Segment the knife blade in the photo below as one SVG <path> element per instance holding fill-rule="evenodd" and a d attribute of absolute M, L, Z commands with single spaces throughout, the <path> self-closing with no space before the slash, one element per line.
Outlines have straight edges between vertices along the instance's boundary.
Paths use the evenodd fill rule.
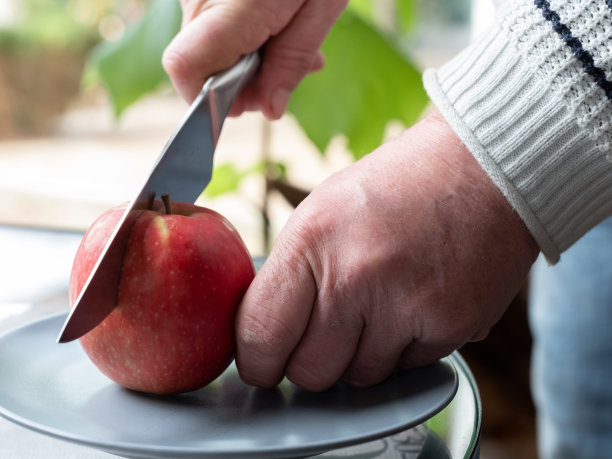
<path fill-rule="evenodd" d="M 113 311 L 117 304 L 119 281 L 123 257 L 132 226 L 151 198 L 168 193 L 174 201 L 194 203 L 212 179 L 213 156 L 223 123 L 236 96 L 257 70 L 259 62 L 258 52 L 254 52 L 243 57 L 230 68 L 208 78 L 201 91 L 164 147 L 142 188 L 124 212 L 74 304 L 56 341 L 62 343 L 77 339 L 93 329 Z"/>

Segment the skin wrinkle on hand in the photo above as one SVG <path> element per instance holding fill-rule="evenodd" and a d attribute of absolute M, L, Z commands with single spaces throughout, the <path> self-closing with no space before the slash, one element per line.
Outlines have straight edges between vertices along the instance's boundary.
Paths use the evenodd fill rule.
<path fill-rule="evenodd" d="M 247 325 L 240 329 L 240 333 L 238 337 L 241 343 L 258 348 L 260 352 L 268 355 L 275 354 L 280 346 L 294 335 L 293 330 L 286 326 L 286 324 L 276 316 L 275 311 L 267 309 L 263 303 L 259 309 L 259 315 L 249 316 L 247 321 Z M 276 333 L 270 333 L 270 326 L 272 322 L 275 325 Z"/>

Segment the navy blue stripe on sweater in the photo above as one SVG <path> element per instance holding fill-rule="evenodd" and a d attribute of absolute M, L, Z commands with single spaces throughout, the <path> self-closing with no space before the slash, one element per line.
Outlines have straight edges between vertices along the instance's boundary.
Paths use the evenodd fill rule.
<path fill-rule="evenodd" d="M 593 57 L 588 51 L 584 49 L 582 44 L 578 38 L 574 37 L 569 27 L 563 24 L 558 14 L 551 8 L 550 3 L 546 0 L 534 0 L 535 6 L 541 9 L 543 17 L 551 23 L 553 29 L 571 49 L 575 57 L 582 65 L 583 70 L 594 79 L 597 85 L 601 87 L 605 92 L 609 100 L 612 100 L 612 81 L 608 80 L 603 70 L 595 65 Z M 606 3 L 612 10 L 612 0 L 607 0 Z"/>

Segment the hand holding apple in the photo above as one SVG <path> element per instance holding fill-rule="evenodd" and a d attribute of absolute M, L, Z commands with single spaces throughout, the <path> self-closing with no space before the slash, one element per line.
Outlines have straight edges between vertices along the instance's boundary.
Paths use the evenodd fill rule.
<path fill-rule="evenodd" d="M 234 358 L 235 350 L 234 320 L 237 307 L 254 276 L 254 268 L 248 251 L 234 227 L 221 215 L 211 210 L 186 203 L 171 203 L 166 199 L 161 211 L 142 210 L 133 227 L 124 257 L 118 292 L 117 307 L 101 324 L 80 339 L 81 345 L 94 364 L 108 377 L 124 387 L 139 391 L 161 394 L 185 392 L 203 387 L 220 375 Z M 85 235 L 75 257 L 70 282 L 70 302 L 74 303 L 115 226 L 125 210 L 125 206 L 118 206 L 107 211 L 98 218 Z"/>
<path fill-rule="evenodd" d="M 386 379 L 396 368 L 410 368 L 427 364 L 447 355 L 470 340 L 483 339 L 513 299 L 538 254 L 538 246 L 516 212 L 440 114 L 434 111 L 420 122 L 321 184 L 298 206 L 275 241 L 273 249 L 245 295 L 237 313 L 237 367 L 244 382 L 265 387 L 274 386 L 284 377 L 309 390 L 324 390 L 339 380 L 358 386 L 370 386 Z"/>

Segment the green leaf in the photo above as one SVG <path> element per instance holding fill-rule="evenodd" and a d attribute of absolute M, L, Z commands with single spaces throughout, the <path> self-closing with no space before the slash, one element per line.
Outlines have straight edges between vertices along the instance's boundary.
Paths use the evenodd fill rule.
<path fill-rule="evenodd" d="M 225 163 L 215 167 L 213 173 L 211 181 L 204 191 L 204 195 L 209 198 L 213 198 L 226 193 L 236 191 L 238 188 L 242 180 L 247 176 L 254 173 L 261 173 L 264 169 L 263 162 L 260 162 L 245 170 L 240 171 L 231 163 Z"/>
<path fill-rule="evenodd" d="M 376 11 L 380 11 L 375 8 L 375 3 L 378 8 L 384 7 L 384 9 L 391 8 L 393 14 L 395 18 L 395 25 L 397 28 L 397 33 L 404 34 L 411 31 L 416 24 L 417 12 L 416 0 L 396 0 L 390 5 L 386 5 L 376 4 L 377 0 L 351 0 L 348 5 L 349 9 L 370 24 L 377 25 L 377 16 Z"/>
<path fill-rule="evenodd" d="M 398 23 L 400 30 L 404 33 L 408 32 L 412 30 L 416 24 L 417 20 L 417 7 L 414 0 L 396 0 L 396 7 Z"/>
<path fill-rule="evenodd" d="M 307 76 L 293 94 L 288 107 L 308 136 L 323 154 L 330 141 L 339 133 L 346 137 L 349 148 L 357 159 L 370 152 L 382 142 L 385 129 L 389 121 L 398 120 L 408 126 L 416 121 L 427 103 L 427 97 L 422 85 L 420 73 L 409 60 L 372 26 L 349 9 L 341 17 L 332 29 L 322 48 L 326 58 L 326 66 L 323 71 Z"/>
<path fill-rule="evenodd" d="M 348 9 L 361 17 L 368 22 L 374 22 L 374 16 L 375 18 L 373 0 L 351 0 L 348 5 Z"/>
<path fill-rule="evenodd" d="M 153 91 L 159 87 L 160 83 L 169 80 L 161 64 L 161 56 L 165 48 L 180 29 L 181 11 L 179 2 L 170 0 L 151 0 L 142 19 L 129 27 L 118 41 L 112 42 L 103 42 L 95 48 L 89 60 L 86 78 L 91 79 L 92 75 L 102 80 L 107 87 L 114 110 L 117 117 L 131 104 L 145 94 Z"/>
<path fill-rule="evenodd" d="M 213 198 L 225 193 L 236 191 L 244 175 L 237 170 L 233 164 L 227 163 L 215 167 L 211 181 L 204 191 L 204 195 L 210 198 Z"/>
<path fill-rule="evenodd" d="M 59 48 L 79 51 L 87 49 L 94 43 L 97 32 L 93 26 L 83 24 L 76 19 L 70 2 L 63 0 L 22 0 L 13 3 L 17 13 L 13 20 L 0 24 L 0 47 L 19 50 L 43 48 Z"/>

